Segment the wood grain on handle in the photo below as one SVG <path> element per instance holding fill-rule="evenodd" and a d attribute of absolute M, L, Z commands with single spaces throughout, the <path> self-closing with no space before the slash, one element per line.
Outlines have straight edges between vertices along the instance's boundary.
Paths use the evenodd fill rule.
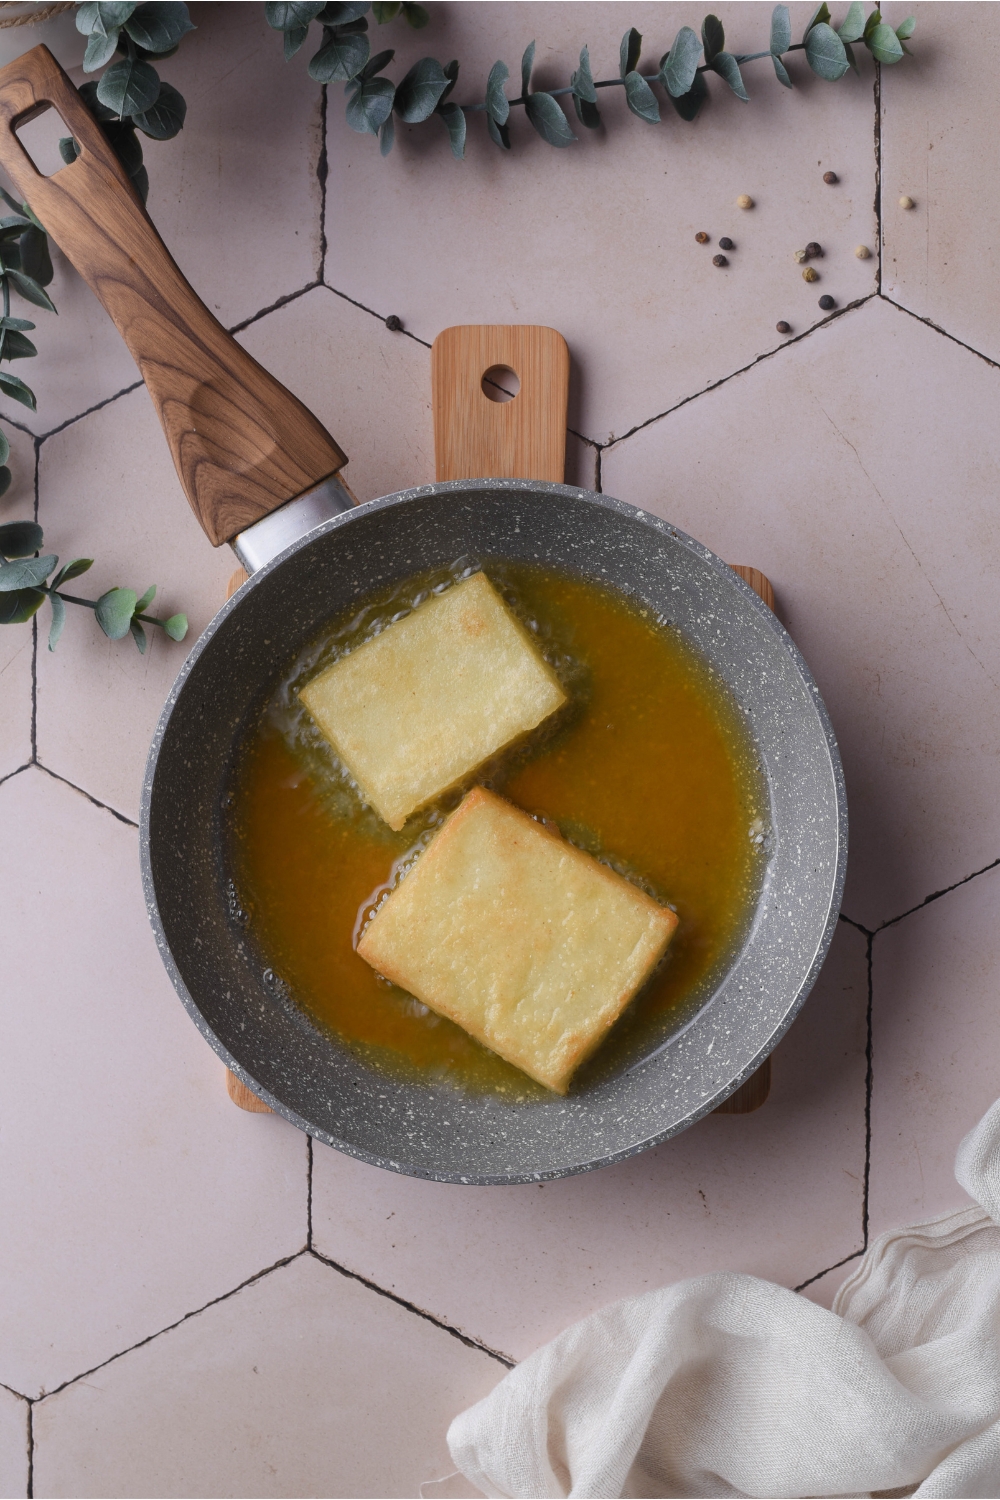
<path fill-rule="evenodd" d="M 448 328 L 438 335 L 431 350 L 436 470 L 438 480 L 495 477 L 521 478 L 560 483 L 564 482 L 569 369 L 569 353 L 564 337 L 550 327 L 505 325 L 471 325 Z M 518 377 L 521 386 L 513 400 L 493 401 L 483 392 L 482 381 L 487 371 L 497 366 L 510 368 Z"/>
<path fill-rule="evenodd" d="M 102 132 L 48 48 L 41 44 L 0 70 L 0 163 L 56 243 L 99 298 L 125 340 L 157 409 L 182 484 L 196 516 L 214 545 L 219 545 L 342 467 L 347 458 L 313 415 L 239 346 L 193 292 L 163 244 Z M 50 105 L 56 109 L 81 150 L 78 159 L 48 179 L 37 171 L 13 130 Z"/>

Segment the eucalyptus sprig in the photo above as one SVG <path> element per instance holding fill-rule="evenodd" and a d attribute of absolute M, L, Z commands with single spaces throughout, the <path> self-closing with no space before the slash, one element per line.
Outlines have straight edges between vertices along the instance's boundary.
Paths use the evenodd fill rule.
<path fill-rule="evenodd" d="M 589 130 L 600 125 L 597 89 L 622 87 L 629 110 L 648 123 L 661 122 L 660 104 L 653 86 L 661 89 L 682 119 L 692 122 L 708 95 L 705 73 L 718 74 L 741 101 L 749 102 L 741 70 L 746 63 L 770 57 L 778 81 L 788 89 L 794 86 L 782 58 L 801 50 L 813 72 L 826 81 L 836 81 L 851 68 L 858 71 L 854 45 L 861 42 L 878 63 L 890 65 L 901 60 L 917 23 L 911 16 L 893 30 L 875 7 L 866 19 L 862 0 L 853 0 L 841 25 L 835 29 L 825 0 L 811 17 L 801 42 L 793 44 L 789 11 L 783 3 L 773 8 L 768 49 L 746 55 L 726 50 L 722 21 L 713 15 L 705 16 L 700 37 L 689 27 L 682 27 L 654 73 L 638 70 L 643 38 L 634 27 L 621 40 L 618 78 L 593 79 L 588 47 L 581 49 L 579 65 L 565 88 L 531 90 L 535 43 L 528 45 L 521 59 L 521 94 L 509 99 L 505 87 L 511 71 L 502 60 L 492 65 L 482 102 L 460 105 L 449 99 L 458 77 L 460 64 L 427 57 L 418 60 L 397 85 L 381 72 L 395 56 L 391 48 L 372 57 L 365 14 L 374 7 L 362 0 L 331 4 L 290 1 L 264 5 L 269 25 L 284 33 L 286 60 L 302 47 L 313 20 L 323 27 L 322 45 L 309 62 L 309 73 L 317 82 L 345 82 L 347 123 L 356 131 L 378 136 L 383 157 L 393 148 L 394 115 L 407 124 L 420 123 L 437 114 L 446 128 L 454 157 L 464 158 L 468 115 L 484 112 L 489 136 L 500 149 L 510 150 L 509 111 L 522 107 L 536 132 L 551 145 L 565 148 L 578 139 L 556 98 L 570 94 L 578 121 Z M 375 19 L 381 23 L 397 13 L 414 7 L 374 5 Z"/>
<path fill-rule="evenodd" d="M 64 593 L 62 585 L 83 574 L 92 566 L 93 560 L 86 558 L 75 559 L 57 571 L 59 558 L 54 555 L 34 556 L 44 544 L 42 528 L 34 522 L 16 521 L 0 525 L 0 624 L 24 623 L 35 614 L 47 598 L 52 612 L 48 643 L 50 651 L 54 650 L 64 628 L 67 602 L 91 609 L 101 629 L 107 637 L 116 641 L 129 633 L 142 655 L 148 646 L 143 624 L 161 627 L 172 640 L 181 641 L 188 632 L 188 620 L 182 612 L 163 620 L 145 613 L 156 595 L 156 585 L 149 587 L 140 598 L 134 590 L 115 587 L 94 600 Z"/>
<path fill-rule="evenodd" d="M 0 391 L 31 410 L 37 409 L 34 391 L 21 379 L 3 367 L 3 362 L 36 356 L 38 350 L 26 334 L 37 326 L 29 320 L 11 316 L 11 291 L 15 291 L 29 303 L 52 312 L 57 311 L 44 289 L 52 279 L 53 273 L 46 232 L 27 204 L 19 204 L 0 187 L 0 198 L 13 213 L 0 216 L 0 291 L 3 309 L 0 318 Z M 7 462 L 11 449 L 6 435 L 0 429 L 0 496 L 9 488 L 12 477 Z"/>

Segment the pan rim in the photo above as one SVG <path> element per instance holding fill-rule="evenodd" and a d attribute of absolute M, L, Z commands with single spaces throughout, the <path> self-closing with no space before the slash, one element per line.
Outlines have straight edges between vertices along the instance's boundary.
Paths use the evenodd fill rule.
<path fill-rule="evenodd" d="M 518 479 L 472 479 L 421 485 L 383 496 L 335 516 L 297 539 L 254 573 L 216 613 L 188 655 L 166 697 L 150 746 L 143 779 L 139 826 L 141 876 L 146 907 L 162 961 L 180 999 L 192 1020 L 223 1062 L 277 1114 L 307 1134 L 353 1158 L 407 1176 L 462 1185 L 496 1186 L 526 1184 L 576 1175 L 625 1160 L 683 1132 L 729 1097 L 772 1052 L 804 1005 L 827 956 L 839 918 L 846 875 L 848 836 L 846 785 L 836 736 L 819 688 L 798 647 L 773 612 L 732 568 L 708 547 L 663 518 L 630 503 L 577 486 Z M 483 1173 L 436 1170 L 373 1153 L 317 1127 L 266 1089 L 235 1059 L 205 1017 L 185 983 L 175 961 L 160 913 L 152 868 L 150 820 L 159 755 L 175 708 L 191 675 L 217 633 L 255 588 L 307 546 L 378 511 L 402 507 L 416 499 L 451 494 L 498 493 L 545 495 L 581 501 L 650 527 L 694 554 L 735 589 L 781 645 L 806 688 L 822 732 L 829 764 L 836 810 L 836 858 L 826 918 L 810 964 L 793 1000 L 764 1044 L 734 1078 L 679 1120 L 641 1140 L 590 1159 L 535 1172 Z"/>

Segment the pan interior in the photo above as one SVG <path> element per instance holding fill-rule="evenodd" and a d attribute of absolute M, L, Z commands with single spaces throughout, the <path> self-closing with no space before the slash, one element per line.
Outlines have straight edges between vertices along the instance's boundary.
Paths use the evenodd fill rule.
<path fill-rule="evenodd" d="M 567 488 L 508 481 L 439 486 L 383 500 L 334 521 L 266 569 L 210 627 L 171 694 L 151 755 L 144 817 L 146 890 L 175 983 L 194 1019 L 224 1057 L 251 1078 L 280 1110 L 335 1146 L 395 1169 L 454 1181 L 520 1181 L 577 1171 L 628 1154 L 677 1131 L 719 1102 L 773 1045 L 804 998 L 825 948 L 843 877 L 843 800 L 836 752 L 814 687 L 779 625 L 719 559 L 668 526 L 617 502 Z M 510 1101 L 378 1072 L 315 1028 L 258 960 L 240 920 L 238 895 L 221 864 L 217 810 L 228 786 L 234 752 L 268 685 L 323 624 L 383 588 L 463 554 L 546 564 L 609 585 L 672 620 L 726 682 L 752 729 L 770 791 L 773 848 L 749 936 L 708 1003 L 669 1044 L 631 1070 L 596 1079 L 578 1095 Z"/>

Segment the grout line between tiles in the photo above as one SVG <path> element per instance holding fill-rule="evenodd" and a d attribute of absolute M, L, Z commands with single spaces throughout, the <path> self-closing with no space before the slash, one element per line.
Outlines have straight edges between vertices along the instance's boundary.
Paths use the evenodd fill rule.
<path fill-rule="evenodd" d="M 948 331 L 928 317 L 915 312 L 884 292 L 879 292 L 879 298 L 900 312 L 914 319 L 980 359 L 993 369 L 1000 369 L 1000 363 Z"/>
<path fill-rule="evenodd" d="M 22 773 L 24 771 L 31 768 L 34 762 L 28 761 L 10 772 L 0 776 L 0 785 Z M 2 1386 L 3 1382 L 0 1382 L 0 1386 Z"/>
<path fill-rule="evenodd" d="M 317 278 L 307 283 L 302 287 L 283 295 L 270 304 L 250 315 L 227 330 L 232 335 L 239 333 L 273 312 L 297 300 L 304 295 L 322 285 L 321 279 Z"/>
<path fill-rule="evenodd" d="M 328 88 L 326 84 L 321 86 L 320 142 L 320 151 L 317 161 L 316 174 L 320 189 L 320 260 L 317 279 L 320 283 L 324 282 L 328 243 L 326 229 L 328 162 L 327 129 L 328 113 Z"/>
<path fill-rule="evenodd" d="M 307 1235 L 306 1248 L 311 1251 L 314 1247 L 313 1242 L 313 1184 L 314 1150 L 313 1138 L 307 1134 Z"/>
<path fill-rule="evenodd" d="M 876 60 L 873 89 L 874 107 L 874 151 L 875 183 L 874 210 L 876 223 L 877 257 L 876 278 L 878 295 L 882 296 L 883 275 L 882 172 L 881 67 Z"/>
<path fill-rule="evenodd" d="M 820 1279 L 833 1270 L 837 1269 L 855 1259 L 861 1257 L 865 1252 L 863 1248 L 850 1253 L 842 1259 L 811 1277 L 793 1289 L 796 1293 L 800 1293 L 807 1287 Z"/>
<path fill-rule="evenodd" d="M 916 912 L 939 899 L 1000 865 L 1000 857 L 981 868 L 964 877 L 948 887 L 931 893 L 921 902 L 893 918 L 885 921 L 875 930 L 877 934 L 895 925 Z"/>
<path fill-rule="evenodd" d="M 499 1351 L 463 1333 L 458 1329 L 357 1272 L 347 1268 L 312 1248 L 307 1252 L 320 1262 L 348 1279 L 355 1280 L 378 1295 L 391 1301 L 416 1316 L 429 1322 L 467 1346 L 485 1354 L 510 1369 L 516 1365 L 515 1360 Z"/>
<path fill-rule="evenodd" d="M 32 764 L 38 769 L 54 779 L 69 787 L 84 797 L 95 806 L 110 813 L 114 818 L 130 827 L 137 829 L 139 825 L 134 821 L 107 804 L 98 799 L 81 787 L 55 772 L 36 759 Z"/>
<path fill-rule="evenodd" d="M 150 1334 L 79 1374 L 66 1380 L 34 1400 L 41 1401 L 48 1400 L 68 1387 L 91 1376 L 102 1369 L 175 1329 L 213 1307 L 229 1299 L 248 1287 L 290 1264 L 310 1252 L 301 1249 L 277 1261 L 246 1279 L 241 1283 L 182 1316 L 170 1324 Z"/>
<path fill-rule="evenodd" d="M 324 281 L 325 286 L 335 295 L 361 310 L 374 317 L 384 324 L 386 317 L 334 287 Z M 403 327 L 395 331 L 428 349 L 432 348 L 430 343 Z"/>
<path fill-rule="evenodd" d="M 38 648 L 37 613 L 32 618 L 31 683 L 31 707 L 30 730 L 31 762 L 36 764 L 37 760 Z M 33 481 L 33 518 L 37 525 L 39 515 L 39 477 L 41 440 L 34 436 L 33 441 L 34 464 Z"/>
<path fill-rule="evenodd" d="M 30 1403 L 32 1398 L 27 1396 L 23 1393 L 8 1385 L 4 1382 L 0 1381 L 0 1389 L 4 1389 L 10 1394 L 20 1400 Z"/>
<path fill-rule="evenodd" d="M 875 935 L 869 932 L 866 941 L 866 960 L 868 989 L 866 1019 L 866 1070 L 865 1093 L 865 1157 L 863 1181 L 862 1220 L 863 1250 L 867 1250 L 869 1242 L 869 1216 L 871 1164 L 873 1069 L 873 965 L 872 958 Z"/>
<path fill-rule="evenodd" d="M 872 931 L 853 919 L 852 919 L 842 912 L 840 912 L 838 919 L 846 924 L 851 926 L 868 937 L 873 936 Z"/>
<path fill-rule="evenodd" d="M 26 1440 L 27 1444 L 27 1477 L 26 1494 L 27 1500 L 33 1500 L 34 1490 L 34 1448 L 33 1425 L 33 1402 L 28 1398 L 27 1403 Z"/>
<path fill-rule="evenodd" d="M 599 494 L 603 493 L 603 475 L 602 471 L 603 455 L 603 447 L 597 447 L 595 466 L 595 492 Z"/>
<path fill-rule="evenodd" d="M 144 381 L 140 378 L 116 392 L 64 421 L 53 428 L 39 435 L 36 440 L 39 447 L 45 441 L 86 417 L 103 408 L 144 385 Z"/>

